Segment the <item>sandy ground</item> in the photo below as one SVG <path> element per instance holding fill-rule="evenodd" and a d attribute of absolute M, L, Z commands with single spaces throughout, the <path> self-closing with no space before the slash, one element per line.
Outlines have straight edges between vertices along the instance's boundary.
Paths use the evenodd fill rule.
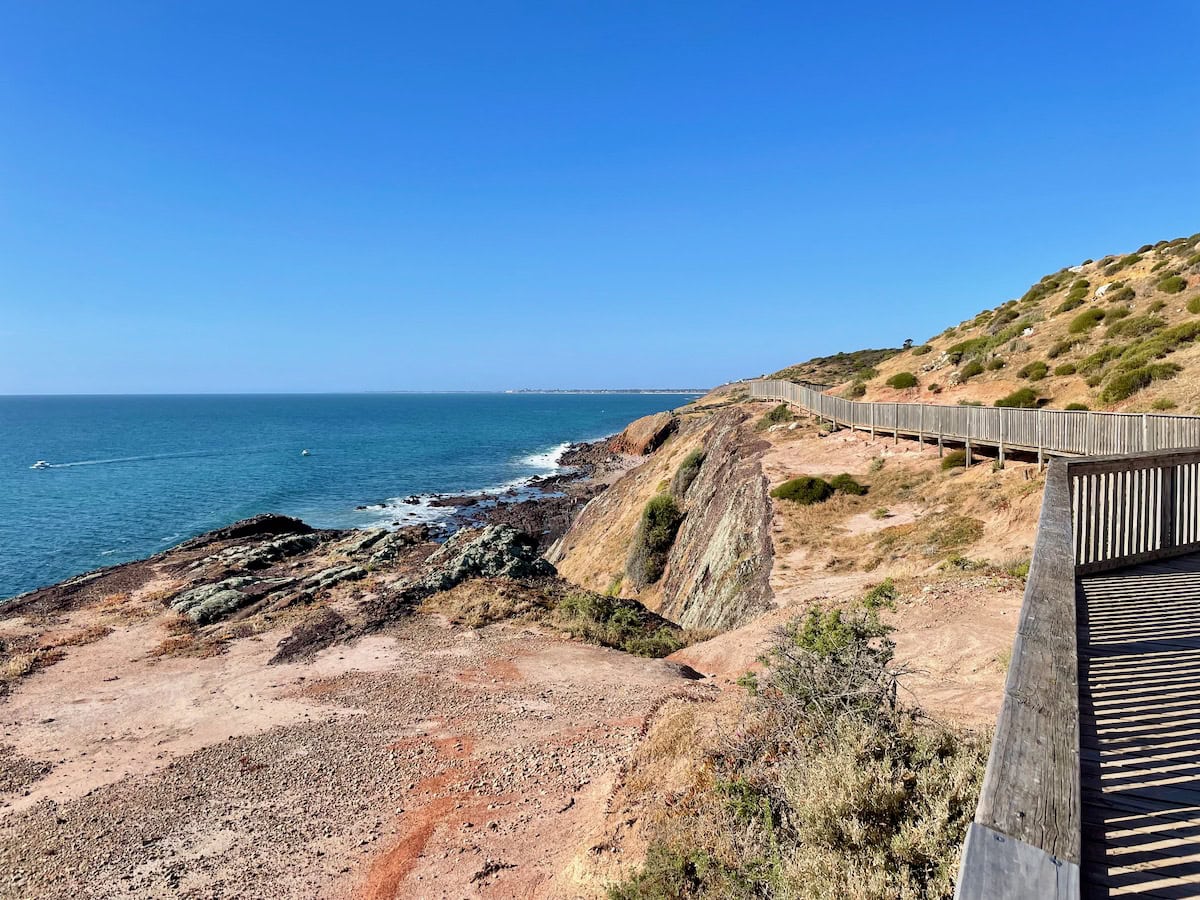
<path fill-rule="evenodd" d="M 239 641 L 226 654 L 206 659 L 148 659 L 146 625 L 125 627 L 20 683 L 1 712 L 10 761 L 49 761 L 50 771 L 6 797 L 0 820 L 0 895 L 16 897 L 211 897 L 459 897 L 572 896 L 579 891 L 558 877 L 599 822 L 612 780 L 637 738 L 646 715 L 667 696 L 712 692 L 673 663 L 577 644 L 512 625 L 475 630 L 452 627 L 437 617 L 420 615 L 384 633 L 323 651 L 312 664 L 265 665 L 279 635 Z"/>

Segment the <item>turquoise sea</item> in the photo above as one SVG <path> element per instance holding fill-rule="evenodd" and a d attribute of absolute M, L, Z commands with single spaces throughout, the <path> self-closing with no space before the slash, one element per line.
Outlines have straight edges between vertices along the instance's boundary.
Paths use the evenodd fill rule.
<path fill-rule="evenodd" d="M 362 394 L 348 395 L 126 396 L 0 397 L 0 599 L 103 566 L 147 556 L 197 534 L 263 511 L 298 516 L 316 527 L 357 527 L 435 519 L 445 511 L 402 502 L 407 496 L 495 489 L 556 470 L 555 459 L 565 443 L 593 439 L 618 431 L 633 418 L 685 404 L 694 394 Z M 30 469 L 36 460 L 47 460 L 50 468 Z"/>

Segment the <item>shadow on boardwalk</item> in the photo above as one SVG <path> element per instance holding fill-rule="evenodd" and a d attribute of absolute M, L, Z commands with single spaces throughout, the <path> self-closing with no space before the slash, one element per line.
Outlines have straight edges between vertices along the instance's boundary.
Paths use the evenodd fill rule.
<path fill-rule="evenodd" d="M 1079 584 L 1080 720 L 1084 897 L 1200 897 L 1200 554 L 1082 578 Z"/>

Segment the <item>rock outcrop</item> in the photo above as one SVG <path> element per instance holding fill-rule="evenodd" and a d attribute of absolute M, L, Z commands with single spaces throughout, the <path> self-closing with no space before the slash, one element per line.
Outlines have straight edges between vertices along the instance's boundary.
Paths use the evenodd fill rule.
<path fill-rule="evenodd" d="M 670 552 L 662 588 L 659 613 L 685 627 L 725 630 L 745 623 L 770 607 L 772 598 L 769 582 L 773 554 L 770 536 L 771 509 L 767 480 L 761 470 L 761 458 L 769 444 L 754 437 L 744 426 L 748 415 L 737 409 L 718 414 L 704 441 L 705 460 L 686 493 L 685 518 Z"/>
<path fill-rule="evenodd" d="M 413 586 L 431 593 L 450 589 L 468 578 L 481 577 L 503 577 L 521 579 L 550 576 L 555 574 L 554 566 L 538 555 L 537 542 L 528 535 L 507 525 L 491 525 L 477 531 L 467 530 L 459 531 L 428 559 L 432 569 Z"/>
<path fill-rule="evenodd" d="M 640 418 L 629 424 L 622 432 L 611 439 L 609 447 L 613 452 L 635 455 L 647 455 L 662 445 L 671 434 L 677 429 L 679 422 L 678 418 L 668 411 Z"/>

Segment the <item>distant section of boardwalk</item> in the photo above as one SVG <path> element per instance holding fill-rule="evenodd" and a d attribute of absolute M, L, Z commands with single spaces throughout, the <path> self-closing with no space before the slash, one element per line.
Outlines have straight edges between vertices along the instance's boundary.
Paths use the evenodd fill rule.
<path fill-rule="evenodd" d="M 1080 578 L 1078 607 L 1078 644 L 1080 660 L 1080 746 L 1082 805 L 1082 896 L 1086 898 L 1127 897 L 1179 898 L 1200 896 L 1200 553 Z"/>

